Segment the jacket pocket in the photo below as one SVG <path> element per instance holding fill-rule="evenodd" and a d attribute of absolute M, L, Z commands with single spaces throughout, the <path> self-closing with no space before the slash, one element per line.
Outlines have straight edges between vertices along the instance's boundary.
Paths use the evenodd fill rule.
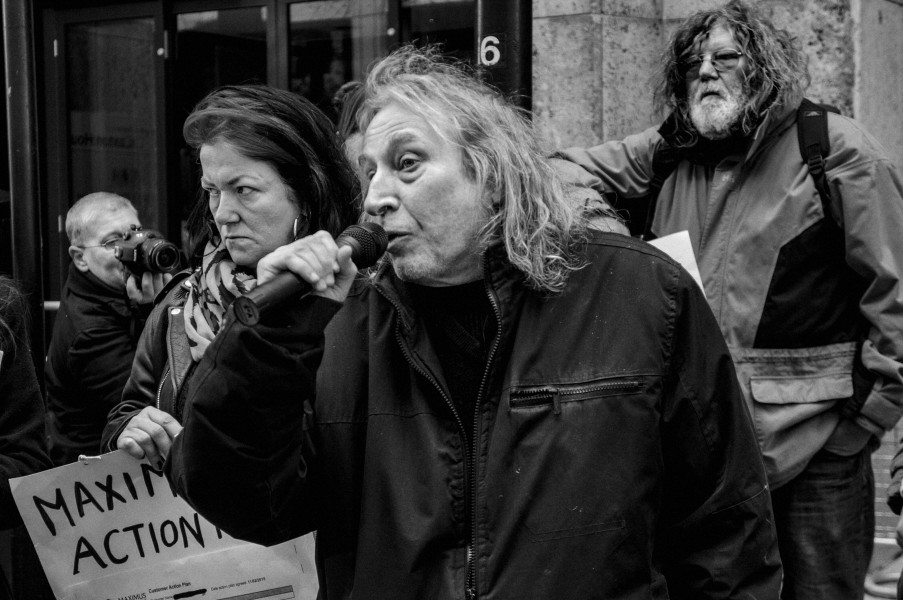
<path fill-rule="evenodd" d="M 750 380 L 750 387 L 752 396 L 756 402 L 764 404 L 802 404 L 823 402 L 851 396 L 853 392 L 853 386 L 850 373 L 843 372 L 798 377 L 786 376 L 776 377 L 752 376 Z"/>
<path fill-rule="evenodd" d="M 511 387 L 501 401 L 508 406 L 495 430 L 497 441 L 511 450 L 493 481 L 501 489 L 515 490 L 509 497 L 506 512 L 521 523 L 523 533 L 529 542 L 548 542 L 586 536 L 602 536 L 616 546 L 628 534 L 631 519 L 624 514 L 634 509 L 647 491 L 640 484 L 613 498 L 612 490 L 623 490 L 625 478 L 631 477 L 637 461 L 633 453 L 648 457 L 657 441 L 649 431 L 657 431 L 659 416 L 656 394 L 648 392 L 653 383 L 642 376 L 620 376 L 581 382 L 556 383 Z"/>
<path fill-rule="evenodd" d="M 642 388 L 642 383 L 639 378 L 619 378 L 576 384 L 569 384 L 529 387 L 511 390 L 509 398 L 509 409 L 513 410 L 542 407 L 551 407 L 555 414 L 560 414 L 563 404 L 619 395 L 639 393 Z"/>
<path fill-rule="evenodd" d="M 816 452 L 822 448 L 839 421 L 838 403 L 853 395 L 852 373 L 856 347 L 853 342 L 818 347 L 791 349 L 733 349 L 732 353 L 739 377 L 755 427 L 770 483 L 773 487 L 783 484 L 801 471 Z"/>

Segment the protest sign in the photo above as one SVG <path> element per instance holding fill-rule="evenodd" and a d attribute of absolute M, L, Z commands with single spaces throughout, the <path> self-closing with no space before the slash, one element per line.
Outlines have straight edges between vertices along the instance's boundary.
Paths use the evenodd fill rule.
<path fill-rule="evenodd" d="M 161 471 L 118 451 L 10 481 L 14 497 L 54 593 L 59 600 L 173 600 L 201 597 L 205 600 L 315 598 L 317 590 L 311 535 L 268 548 L 236 540 L 216 528 L 173 494 Z"/>

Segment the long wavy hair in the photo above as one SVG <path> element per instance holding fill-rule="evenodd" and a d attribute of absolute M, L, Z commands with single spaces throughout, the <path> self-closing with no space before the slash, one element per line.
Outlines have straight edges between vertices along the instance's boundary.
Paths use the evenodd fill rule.
<path fill-rule="evenodd" d="M 310 102 L 297 94 L 263 85 L 231 85 L 217 88 L 198 103 L 183 125 L 183 137 L 196 154 L 203 145 L 226 142 L 247 158 L 268 163 L 275 169 L 307 220 L 305 231 L 326 230 L 334 236 L 356 221 L 359 213 L 356 202 L 359 191 L 358 181 L 346 159 L 333 125 L 326 115 Z M 197 261 L 207 241 L 219 242 L 218 233 L 208 206 L 206 194 L 200 189 L 198 200 L 188 220 L 193 260 Z"/>
<path fill-rule="evenodd" d="M 697 135 L 689 117 L 690 112 L 686 78 L 682 64 L 686 57 L 715 26 L 721 25 L 732 31 L 744 54 L 747 58 L 742 80 L 748 100 L 743 110 L 739 125 L 740 133 L 748 136 L 758 127 L 765 112 L 773 107 L 780 108 L 799 99 L 810 82 L 806 57 L 797 41 L 785 30 L 779 29 L 757 8 L 740 0 L 732 0 L 720 8 L 698 12 L 690 17 L 675 31 L 663 53 L 662 65 L 655 88 L 656 107 L 666 112 L 672 112 L 677 121 L 678 131 L 683 134 L 678 142 L 681 147 L 695 144 Z"/>
<path fill-rule="evenodd" d="M 528 285 L 536 290 L 554 293 L 562 290 L 571 271 L 583 265 L 574 246 L 582 239 L 586 224 L 578 205 L 566 201 L 562 182 L 547 161 L 527 113 L 510 102 L 497 90 L 479 80 L 467 66 L 442 56 L 438 48 L 405 46 L 375 65 L 365 82 L 365 100 L 359 115 L 361 130 L 365 130 L 378 111 L 389 104 L 397 103 L 430 123 L 443 138 L 461 149 L 466 174 L 484 190 L 486 221 L 480 236 L 481 250 L 499 242 L 504 244 L 508 260 L 523 274 Z"/>

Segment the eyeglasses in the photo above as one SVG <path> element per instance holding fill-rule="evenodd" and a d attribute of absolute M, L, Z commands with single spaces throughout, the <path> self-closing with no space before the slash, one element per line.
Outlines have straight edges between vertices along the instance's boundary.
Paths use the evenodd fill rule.
<path fill-rule="evenodd" d="M 121 234 L 117 237 L 111 238 L 97 245 L 83 245 L 78 247 L 83 249 L 94 248 L 98 248 L 102 247 L 108 251 L 113 252 L 117 243 L 124 240 L 128 240 L 131 236 L 132 232 L 141 231 L 142 227 L 135 224 L 130 224 L 130 230 Z"/>
<path fill-rule="evenodd" d="M 101 247 L 109 251 L 113 251 L 115 247 L 115 244 L 123 239 L 122 237 L 118 238 L 114 238 L 106 241 L 101 244 L 93 245 L 84 245 L 79 247 L 83 249 L 94 248 L 99 248 Z"/>
<path fill-rule="evenodd" d="M 732 70 L 738 66 L 740 58 L 744 56 L 741 51 L 730 49 L 724 49 L 711 53 L 703 53 L 691 55 L 684 59 L 681 64 L 682 68 L 687 79 L 694 79 L 698 77 L 701 68 L 706 59 L 710 59 L 713 68 L 718 72 L 722 72 Z"/>

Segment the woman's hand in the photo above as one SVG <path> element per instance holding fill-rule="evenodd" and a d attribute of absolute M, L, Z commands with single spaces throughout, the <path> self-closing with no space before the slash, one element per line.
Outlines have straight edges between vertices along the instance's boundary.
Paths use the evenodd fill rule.
<path fill-rule="evenodd" d="M 260 260 L 257 266 L 258 286 L 282 271 L 290 271 L 311 285 L 313 294 L 343 302 L 349 291 L 358 270 L 351 259 L 352 249 L 346 246 L 338 247 L 332 237 L 326 231 L 319 231 L 315 233 L 278 248 Z"/>
<path fill-rule="evenodd" d="M 147 458 L 148 462 L 156 468 L 161 468 L 169 453 L 173 440 L 183 428 L 173 416 L 152 406 L 148 406 L 141 410 L 137 415 L 132 418 L 117 440 L 117 448 L 126 452 L 137 459 Z"/>

